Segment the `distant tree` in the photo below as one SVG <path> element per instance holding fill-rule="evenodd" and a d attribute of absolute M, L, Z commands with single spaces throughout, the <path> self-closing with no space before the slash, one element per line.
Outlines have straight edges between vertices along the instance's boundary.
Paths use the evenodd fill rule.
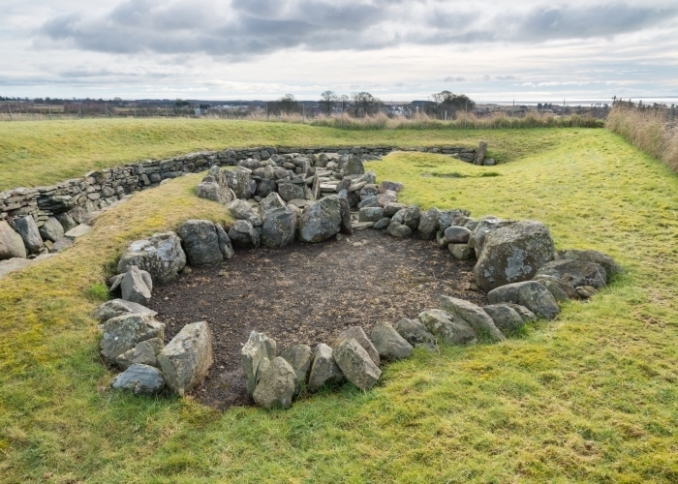
<path fill-rule="evenodd" d="M 451 114 L 464 110 L 472 111 L 475 107 L 476 103 L 463 93 L 458 95 L 446 90 L 433 94 L 433 98 L 436 105 L 436 108 L 438 115 L 447 110 Z"/>
<path fill-rule="evenodd" d="M 210 104 L 201 104 L 200 103 L 199 108 L 204 111 L 208 110 L 211 106 Z"/>
<path fill-rule="evenodd" d="M 333 91 L 329 90 L 321 93 L 321 97 L 320 104 L 322 110 L 329 116 L 332 112 L 332 108 L 339 98 Z"/>
<path fill-rule="evenodd" d="M 341 105 L 342 114 L 349 108 L 350 104 L 350 98 L 349 96 L 344 94 L 343 96 L 342 94 L 338 101 L 339 103 L 340 101 Z"/>
<path fill-rule="evenodd" d="M 178 99 L 175 102 L 175 107 L 179 108 L 188 107 L 191 105 L 190 102 L 184 100 Z"/>
<path fill-rule="evenodd" d="M 355 113 L 355 117 L 365 116 L 369 116 L 376 113 L 379 107 L 380 101 L 368 92 L 361 92 L 353 96 L 355 97 L 353 98 Z"/>
<path fill-rule="evenodd" d="M 280 99 L 279 98 L 278 105 L 279 109 L 282 113 L 289 114 L 296 112 L 299 112 L 300 108 L 300 104 L 299 103 L 292 94 L 287 94 Z"/>

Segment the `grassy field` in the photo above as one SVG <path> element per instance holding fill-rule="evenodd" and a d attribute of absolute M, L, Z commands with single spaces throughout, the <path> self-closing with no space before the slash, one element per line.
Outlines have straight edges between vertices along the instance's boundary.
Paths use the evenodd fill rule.
<path fill-rule="evenodd" d="M 490 144 L 490 154 L 496 156 L 500 162 L 509 161 L 529 152 L 545 150 L 569 137 L 574 137 L 574 130 L 559 130 L 552 129 L 525 131 L 519 135 L 512 130 L 462 131 L 445 129 L 405 130 L 345 130 L 291 123 L 277 123 L 197 119 L 85 119 L 81 120 L 0 123 L 0 191 L 23 186 L 29 187 L 45 185 L 84 175 L 87 171 L 120 165 L 145 159 L 161 159 L 192 151 L 268 145 L 281 146 L 321 146 L 386 144 L 407 147 L 458 143 L 476 147 L 480 139 L 487 139 Z"/>
<path fill-rule="evenodd" d="M 380 178 L 405 182 L 404 200 L 424 206 L 462 207 L 480 215 L 540 219 L 549 225 L 559 248 L 588 248 L 606 251 L 622 264 L 627 272 L 588 303 L 567 303 L 556 322 L 536 324 L 524 338 L 494 345 L 444 349 L 438 354 L 417 353 L 413 359 L 386 367 L 381 385 L 365 395 L 348 385 L 338 394 L 322 393 L 285 411 L 268 413 L 254 408 L 237 408 L 219 414 L 189 400 L 134 398 L 108 390 L 111 377 L 98 358 L 96 323 L 87 314 L 100 302 L 101 284 L 129 240 L 177 225 L 186 218 L 224 219 L 227 215 L 218 205 L 195 198 L 190 191 L 200 177 L 190 176 L 133 196 L 130 201 L 103 215 L 93 231 L 57 257 L 0 281 L 0 482 L 176 483 L 227 482 L 249 483 L 524 482 L 678 482 L 678 297 L 678 180 L 664 164 L 643 154 L 607 130 L 491 132 L 495 157 L 512 162 L 491 168 L 477 167 L 436 155 L 400 153 L 370 164 Z M 265 133 L 247 140 L 253 144 L 272 143 Z M 471 139 L 479 133 L 458 133 Z"/>

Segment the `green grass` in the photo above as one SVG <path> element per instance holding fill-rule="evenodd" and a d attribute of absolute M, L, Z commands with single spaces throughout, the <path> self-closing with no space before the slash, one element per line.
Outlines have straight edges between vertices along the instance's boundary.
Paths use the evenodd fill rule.
<path fill-rule="evenodd" d="M 82 176 L 88 171 L 120 165 L 145 159 L 161 159 L 193 151 L 270 145 L 279 146 L 322 146 L 383 144 L 410 147 L 459 143 L 475 147 L 482 138 L 489 142 L 490 154 L 502 162 L 509 161 L 531 151 L 542 151 L 575 136 L 579 129 L 563 130 L 550 129 L 526 131 L 518 136 L 516 130 L 463 131 L 444 129 L 417 130 L 413 129 L 368 131 L 345 130 L 291 123 L 190 119 L 85 119 L 65 121 L 33 121 L 0 123 L 0 191 L 23 186 L 30 187 L 53 184 L 68 179 Z"/>
<path fill-rule="evenodd" d="M 442 208 L 464 207 L 479 215 L 542 220 L 550 226 L 558 248 L 588 248 L 606 251 L 623 265 L 627 273 L 589 302 L 567 303 L 557 321 L 537 324 L 519 338 L 494 345 L 444 349 L 440 354 L 417 353 L 413 359 L 386 367 L 381 384 L 365 395 L 347 384 L 339 393 L 326 392 L 296 403 L 290 410 L 269 413 L 255 408 L 236 408 L 220 414 L 188 400 L 136 398 L 108 390 L 111 377 L 98 359 L 96 323 L 87 315 L 98 303 L 96 286 L 130 240 L 176 225 L 185 218 L 225 218 L 223 208 L 190 195 L 199 176 L 186 177 L 140 194 L 104 215 L 90 233 L 61 255 L 0 281 L 0 482 L 43 482 L 43 475 L 51 473 L 50 482 L 134 483 L 269 482 L 313 483 L 458 482 L 667 482 L 678 482 L 678 297 L 678 181 L 665 165 L 643 154 L 612 133 L 600 130 L 541 131 L 511 132 L 512 145 L 549 146 L 549 149 L 524 149 L 508 163 L 494 167 L 477 167 L 436 155 L 401 153 L 370 164 L 380 178 L 404 182 L 403 201 Z M 433 172 L 465 174 L 462 178 L 423 177 Z"/>

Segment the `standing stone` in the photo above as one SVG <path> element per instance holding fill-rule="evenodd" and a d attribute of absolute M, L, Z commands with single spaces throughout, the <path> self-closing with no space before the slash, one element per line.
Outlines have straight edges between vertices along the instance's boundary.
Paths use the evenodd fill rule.
<path fill-rule="evenodd" d="M 16 219 L 11 222 L 15 231 L 20 235 L 28 252 L 32 254 L 36 254 L 40 252 L 44 246 L 43 241 L 36 223 L 32 216 L 27 216 L 25 217 Z"/>
<path fill-rule="evenodd" d="M 283 358 L 291 365 L 294 370 L 298 384 L 296 393 L 299 393 L 301 387 L 306 381 L 306 377 L 310 368 L 312 352 L 310 346 L 302 344 L 298 344 L 286 349 L 282 351 L 281 356 Z"/>
<path fill-rule="evenodd" d="M 507 339 L 494 324 L 490 316 L 478 306 L 468 301 L 443 295 L 440 299 L 441 301 L 441 309 L 464 320 L 474 329 L 477 334 L 486 336 L 495 341 L 499 341 Z"/>
<path fill-rule="evenodd" d="M 421 238 L 425 240 L 431 240 L 434 238 L 439 226 L 440 210 L 434 207 L 421 214 L 418 227 L 418 232 Z"/>
<path fill-rule="evenodd" d="M 188 220 L 181 225 L 177 230 L 177 234 L 182 240 L 182 245 L 190 264 L 196 266 L 216 264 L 224 260 L 224 256 L 220 247 L 220 243 L 215 224 L 207 220 Z"/>
<path fill-rule="evenodd" d="M 48 240 L 53 242 L 57 242 L 59 240 L 64 237 L 65 233 L 63 228 L 60 222 L 54 217 L 50 217 L 39 230 L 40 234 L 44 240 Z"/>
<path fill-rule="evenodd" d="M 224 259 L 229 261 L 234 255 L 234 250 L 230 239 L 221 224 L 215 224 L 216 231 L 220 250 Z"/>
<path fill-rule="evenodd" d="M 335 340 L 332 345 L 334 351 L 344 341 L 350 339 L 354 339 L 362 346 L 378 367 L 380 363 L 380 358 L 379 353 L 365 333 L 363 329 L 359 326 L 353 326 L 343 331 Z"/>
<path fill-rule="evenodd" d="M 4 221 L 0 221 L 0 260 L 4 260 L 12 258 L 26 258 L 27 255 L 26 248 L 20 235 L 12 229 L 8 223 Z"/>
<path fill-rule="evenodd" d="M 344 173 L 348 175 L 361 175 L 365 173 L 364 165 L 362 161 L 359 157 L 351 155 L 348 159 L 343 167 Z"/>
<path fill-rule="evenodd" d="M 283 357 L 275 357 L 266 367 L 263 371 L 260 379 L 252 395 L 256 404 L 266 409 L 280 408 L 285 409 L 290 408 L 296 390 L 297 380 L 295 372 L 291 365 Z"/>
<path fill-rule="evenodd" d="M 339 197 L 341 218 L 340 232 L 347 235 L 353 235 L 353 229 L 351 217 L 350 205 L 347 199 L 343 197 Z"/>
<path fill-rule="evenodd" d="M 168 387 L 181 396 L 197 386 L 204 380 L 213 362 L 212 338 L 208 324 L 204 321 L 186 325 L 157 356 L 158 363 L 163 372 Z"/>
<path fill-rule="evenodd" d="M 155 320 L 149 315 L 136 314 L 132 313 L 115 317 L 108 320 L 101 326 L 103 337 L 101 341 L 101 354 L 104 359 L 111 363 L 115 363 L 115 359 L 121 354 L 133 348 L 142 341 L 154 338 L 159 338 L 163 340 L 165 325 Z"/>
<path fill-rule="evenodd" d="M 262 227 L 261 242 L 265 247 L 276 248 L 282 248 L 294 241 L 297 228 L 298 212 L 288 206 L 267 212 L 264 218 L 264 222 Z"/>
<path fill-rule="evenodd" d="M 479 165 L 483 165 L 484 163 L 485 157 L 487 153 L 487 148 L 488 146 L 486 141 L 480 141 L 478 149 L 475 156 L 474 164 Z"/>
<path fill-rule="evenodd" d="M 307 387 L 308 391 L 313 393 L 317 391 L 326 384 L 340 384 L 344 379 L 343 373 L 334 360 L 332 348 L 326 344 L 320 343 L 315 350 L 312 363 Z"/>
<path fill-rule="evenodd" d="M 530 221 L 514 223 L 487 233 L 474 270 L 476 282 L 481 289 L 488 291 L 503 285 L 528 280 L 535 276 L 539 268 L 554 258 L 555 253 L 553 241 L 547 227 L 542 223 Z"/>
<path fill-rule="evenodd" d="M 275 341 L 262 334 L 252 331 L 248 340 L 241 350 L 241 361 L 247 381 L 247 389 L 249 394 L 252 394 L 259 379 L 259 367 L 263 360 L 271 361 L 276 357 L 277 351 L 277 346 Z"/>
<path fill-rule="evenodd" d="M 132 243 L 122 255 L 117 268 L 118 273 L 126 273 L 132 265 L 136 265 L 141 269 L 149 272 L 153 280 L 161 284 L 167 283 L 177 277 L 179 272 L 186 266 L 186 256 L 181 246 L 181 239 L 173 232 L 155 233 L 150 239 L 139 240 Z"/>
<path fill-rule="evenodd" d="M 120 284 L 122 295 L 122 299 L 124 300 L 143 305 L 147 305 L 151 299 L 152 287 L 152 279 L 149 273 L 141 270 L 136 266 L 132 266 L 128 272 L 123 277 Z"/>
<path fill-rule="evenodd" d="M 129 391 L 136 395 L 151 396 L 156 395 L 164 389 L 165 383 L 162 373 L 156 368 L 143 364 L 134 364 L 126 370 L 115 377 L 111 384 L 112 388 Z"/>
<path fill-rule="evenodd" d="M 477 340 L 476 334 L 471 326 L 465 321 L 456 315 L 450 314 L 440 310 L 435 309 L 421 312 L 418 317 L 421 322 L 430 332 L 438 337 L 442 343 L 453 345 L 464 345 L 475 344 Z"/>
<path fill-rule="evenodd" d="M 314 204 L 304 212 L 300 219 L 299 238 L 305 242 L 321 242 L 339 233 L 342 219 L 341 214 L 341 204 L 337 196 L 331 196 L 322 199 Z"/>
<path fill-rule="evenodd" d="M 372 388 L 377 382 L 381 375 L 381 371 L 367 352 L 355 339 L 345 339 L 334 350 L 334 357 L 337 364 L 347 379 L 362 391 L 366 391 Z"/>
<path fill-rule="evenodd" d="M 373 328 L 370 336 L 373 344 L 379 353 L 380 357 L 389 360 L 405 359 L 411 357 L 413 350 L 413 346 L 404 339 L 389 323 L 383 322 L 378 322 Z"/>
<path fill-rule="evenodd" d="M 409 343 L 415 347 L 424 347 L 432 351 L 436 349 L 436 342 L 435 338 L 420 321 L 406 318 L 403 318 L 394 324 L 394 329 Z"/>

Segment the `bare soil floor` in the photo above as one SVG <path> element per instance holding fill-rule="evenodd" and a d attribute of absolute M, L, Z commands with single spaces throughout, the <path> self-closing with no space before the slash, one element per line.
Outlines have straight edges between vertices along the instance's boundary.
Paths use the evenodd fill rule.
<path fill-rule="evenodd" d="M 279 351 L 294 344 L 303 343 L 313 346 L 321 342 L 330 344 L 339 333 L 350 326 L 360 325 L 368 334 L 378 320 L 394 323 L 402 317 L 415 318 L 422 310 L 439 308 L 439 296 L 445 294 L 484 304 L 487 296 L 467 289 L 473 278 L 473 262 L 457 262 L 447 250 L 439 247 L 433 242 L 414 238 L 401 240 L 373 230 L 364 230 L 338 240 L 317 244 L 296 243 L 282 249 L 237 250 L 234 258 L 218 266 L 193 268 L 170 284 L 155 288 L 150 307 L 159 312 L 158 319 L 166 324 L 167 342 L 186 324 L 203 320 L 209 323 L 213 336 L 215 362 L 205 382 L 192 393 L 196 399 L 221 410 L 233 405 L 248 405 L 252 403 L 246 393 L 245 379 L 240 360 L 240 351 L 252 330 L 263 333 L 277 340 Z"/>

